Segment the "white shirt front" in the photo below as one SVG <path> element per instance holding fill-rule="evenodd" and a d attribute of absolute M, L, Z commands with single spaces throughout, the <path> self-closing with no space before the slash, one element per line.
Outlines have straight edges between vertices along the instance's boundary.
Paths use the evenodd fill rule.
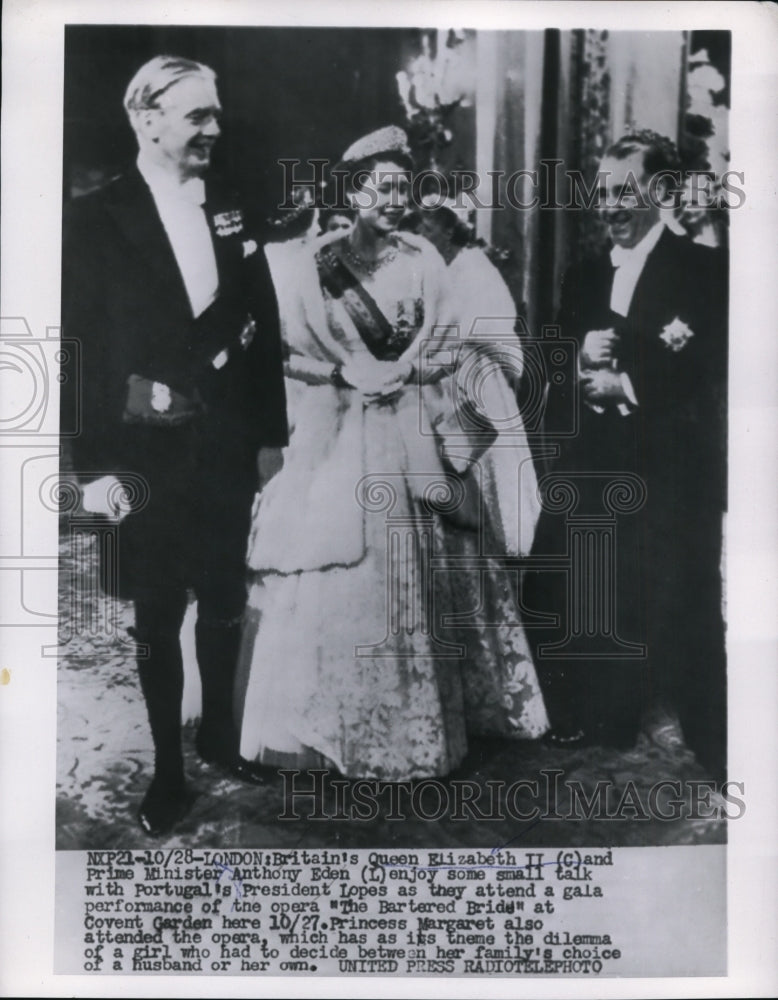
<path fill-rule="evenodd" d="M 656 245 L 664 230 L 664 222 L 658 221 L 635 247 L 627 248 L 616 245 L 611 250 L 611 261 L 615 269 L 610 300 L 610 310 L 622 316 L 627 316 L 636 286 L 648 256 Z M 623 391 L 628 403 L 619 402 L 616 407 L 622 416 L 628 416 L 639 404 L 630 378 L 627 373 L 621 371 L 620 376 Z M 585 405 L 596 412 L 604 413 L 606 408 L 600 404 L 589 402 Z"/>
<path fill-rule="evenodd" d="M 614 246 L 611 250 L 611 261 L 615 268 L 610 303 L 611 310 L 620 315 L 626 317 L 628 313 L 634 291 L 648 256 L 656 245 L 664 230 L 664 223 L 661 221 L 656 223 L 636 246 L 629 248 Z"/>
<path fill-rule="evenodd" d="M 203 180 L 195 177 L 182 182 L 140 153 L 137 162 L 139 171 L 150 189 L 177 262 L 195 319 L 201 315 L 215 299 L 218 292 L 218 273 L 212 238 L 203 206 L 205 199 L 205 188 Z"/>

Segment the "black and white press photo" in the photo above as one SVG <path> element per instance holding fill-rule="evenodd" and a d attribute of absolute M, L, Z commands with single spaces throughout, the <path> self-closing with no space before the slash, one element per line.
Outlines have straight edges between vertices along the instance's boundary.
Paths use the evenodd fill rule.
<path fill-rule="evenodd" d="M 542 800 L 569 820 L 537 823 L 532 842 L 614 844 L 723 842 L 728 807 L 722 544 L 726 496 L 728 217 L 744 197 L 741 178 L 729 166 L 730 36 L 725 32 L 523 31 L 74 26 L 66 28 L 62 330 L 72 349 L 62 393 L 65 462 L 78 504 L 63 517 L 59 843 L 62 848 L 117 847 L 155 836 L 179 843 L 301 843 L 496 845 Z M 705 816 L 672 785 L 707 779 L 715 783 L 716 815 Z M 283 101 L 266 100 L 271 85 L 284 89 Z M 305 51 L 306 73 L 287 69 Z"/>
<path fill-rule="evenodd" d="M 0 434 L 14 493 L 8 504 L 8 634 L 40 660 L 49 722 L 30 767 L 49 767 L 43 832 L 53 879 L 47 976 L 116 976 L 136 992 L 150 975 L 243 977 L 264 987 L 275 977 L 446 977 L 592 981 L 703 976 L 718 996 L 739 968 L 731 912 L 744 848 L 764 851 L 769 812 L 749 768 L 770 766 L 771 530 L 757 501 L 769 476 L 771 372 L 753 262 L 770 211 L 763 138 L 748 113 L 766 121 L 770 13 L 749 4 L 750 34 L 727 5 L 679 4 L 676 17 L 655 4 L 399 4 L 391 11 L 174 4 L 169 15 L 96 6 L 43 17 L 39 47 L 51 54 L 52 97 L 23 123 L 13 103 L 3 145 L 11 191 L 37 191 L 42 204 L 4 197 L 4 226 L 20 253 L 4 254 L 2 349 L 9 387 Z M 12 643 L 0 682 L 15 702 L 8 739 L 29 741 L 34 718 Z M 10 134 L 38 144 L 48 134 L 47 158 L 13 156 Z M 38 298 L 25 228 L 26 212 L 42 270 Z M 32 29 L 14 10 L 20 40 Z"/>

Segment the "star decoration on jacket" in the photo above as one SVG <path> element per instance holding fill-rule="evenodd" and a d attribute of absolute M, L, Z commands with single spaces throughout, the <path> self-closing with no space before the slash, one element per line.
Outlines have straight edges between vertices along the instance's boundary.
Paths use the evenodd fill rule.
<path fill-rule="evenodd" d="M 671 350 L 676 353 L 683 349 L 694 334 L 690 327 L 677 316 L 673 321 L 665 326 L 660 334 L 660 338 L 666 345 Z"/>

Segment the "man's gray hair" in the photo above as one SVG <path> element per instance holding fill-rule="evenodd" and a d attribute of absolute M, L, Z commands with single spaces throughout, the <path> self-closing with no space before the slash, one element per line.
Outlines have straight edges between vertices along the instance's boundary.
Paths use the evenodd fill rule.
<path fill-rule="evenodd" d="M 216 73 L 207 66 L 186 58 L 163 55 L 153 58 L 138 70 L 128 85 L 124 99 L 124 106 L 128 114 L 158 107 L 159 98 L 172 86 L 183 79 L 191 76 L 203 78 L 214 83 L 216 79 Z"/>

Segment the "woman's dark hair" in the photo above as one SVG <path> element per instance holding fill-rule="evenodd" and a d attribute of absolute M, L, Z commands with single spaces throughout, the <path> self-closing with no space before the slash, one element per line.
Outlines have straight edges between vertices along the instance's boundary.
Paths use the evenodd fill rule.
<path fill-rule="evenodd" d="M 462 222 L 450 209 L 445 206 L 441 206 L 436 208 L 422 208 L 422 214 L 430 213 L 444 222 L 451 235 L 452 242 L 455 246 L 464 247 L 471 245 L 474 235 L 471 229 Z"/>
<path fill-rule="evenodd" d="M 355 212 L 349 207 L 328 207 L 320 209 L 318 219 L 321 233 L 325 231 L 329 222 L 333 217 L 342 216 L 353 222 Z"/>
<path fill-rule="evenodd" d="M 636 152 L 643 152 L 643 165 L 645 173 L 649 176 L 668 171 L 678 171 L 680 164 L 678 153 L 674 143 L 668 138 L 648 129 L 642 129 L 623 136 L 608 148 L 605 155 L 622 161 Z"/>

